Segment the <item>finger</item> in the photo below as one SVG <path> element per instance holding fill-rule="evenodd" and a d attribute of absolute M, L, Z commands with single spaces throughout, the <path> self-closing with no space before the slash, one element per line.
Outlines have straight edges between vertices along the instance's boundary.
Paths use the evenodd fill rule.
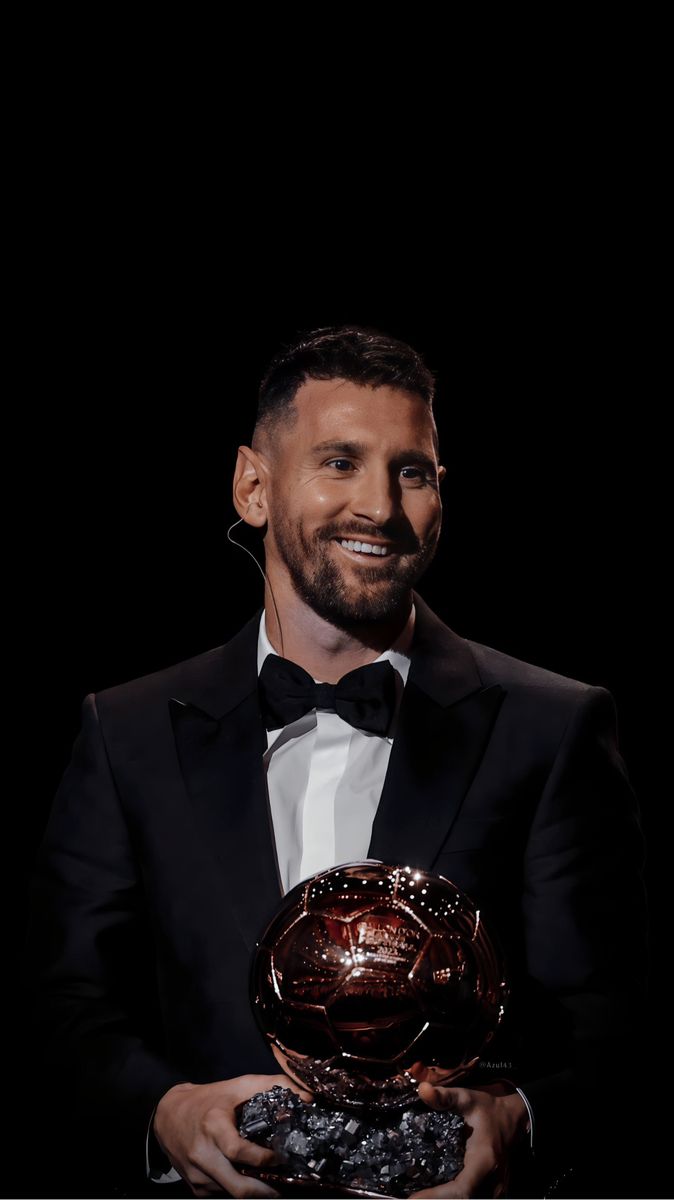
<path fill-rule="evenodd" d="M 215 1146 L 208 1146 L 200 1156 L 199 1165 L 190 1167 L 187 1176 L 189 1185 L 197 1196 L 207 1196 L 220 1194 L 223 1189 L 233 1197 L 277 1197 L 281 1194 L 266 1183 L 250 1175 L 244 1175 L 237 1171 L 227 1157 L 221 1154 Z"/>
<path fill-rule="evenodd" d="M 417 1091 L 421 1100 L 430 1107 L 437 1110 L 450 1110 L 462 1114 L 468 1113 L 474 1105 L 474 1101 L 468 1089 L 459 1087 L 448 1087 L 437 1085 L 424 1081 L 418 1085 Z"/>
<path fill-rule="evenodd" d="M 407 1200 L 432 1200 L 458 1200 L 462 1200 L 473 1195 L 462 1185 L 457 1188 L 454 1187 L 454 1181 L 450 1183 L 446 1183 L 412 1193 Z M 454 1179 L 459 1180 L 458 1174 Z"/>
<path fill-rule="evenodd" d="M 278 1164 L 279 1160 L 278 1155 L 272 1149 L 236 1135 L 228 1138 L 226 1143 L 228 1150 L 226 1157 L 235 1162 L 248 1164 L 253 1167 L 272 1167 Z M 219 1145 L 218 1149 L 225 1153 Z"/>
<path fill-rule="evenodd" d="M 237 1078 L 228 1084 L 227 1097 L 228 1106 L 233 1108 L 250 1099 L 258 1093 L 269 1091 L 274 1085 L 293 1089 L 303 1099 L 313 1100 L 312 1093 L 307 1091 L 286 1075 L 268 1075 L 248 1074 Z"/>
<path fill-rule="evenodd" d="M 479 1121 L 475 1127 L 469 1127 L 471 1131 L 465 1145 L 462 1169 L 451 1182 L 415 1193 L 407 1199 L 441 1197 L 451 1200 L 475 1196 L 486 1178 L 494 1172 L 495 1168 L 494 1158 L 489 1141 L 485 1140 Z M 473 1106 L 470 1095 L 466 1095 L 466 1089 L 428 1088 L 432 1091 L 444 1093 L 459 1093 L 455 1098 L 455 1103 L 466 1111 Z M 448 1095 L 440 1095 L 433 1106 L 451 1108 L 455 1107 Z"/>
<path fill-rule="evenodd" d="M 426 1066 L 421 1060 L 417 1060 L 407 1068 L 407 1072 L 415 1081 L 419 1083 L 423 1081 L 436 1085 L 443 1084 L 451 1085 L 457 1074 L 456 1069 L 450 1069 L 430 1066 Z"/>
<path fill-rule="evenodd" d="M 278 1077 L 259 1074 L 247 1074 L 227 1082 L 226 1101 L 234 1107 L 241 1103 L 250 1099 L 255 1095 L 269 1090 Z"/>
<path fill-rule="evenodd" d="M 203 1120 L 203 1134 L 207 1140 L 207 1144 L 228 1159 L 246 1163 L 254 1167 L 270 1167 L 278 1164 L 278 1157 L 273 1150 L 241 1136 L 236 1123 L 227 1109 L 212 1109 Z"/>
<path fill-rule="evenodd" d="M 488 1153 L 474 1154 L 471 1159 L 466 1155 L 463 1168 L 448 1186 L 445 1195 L 450 1198 L 475 1196 L 483 1183 L 493 1172 L 495 1168 L 492 1156 Z"/>
<path fill-rule="evenodd" d="M 282 1074 L 274 1076 L 251 1075 L 240 1077 L 237 1088 L 230 1092 L 226 1103 L 218 1114 L 214 1114 L 214 1122 L 205 1130 L 217 1145 L 219 1150 L 231 1161 L 247 1164 L 256 1167 L 277 1165 L 279 1161 L 278 1156 L 274 1151 L 242 1136 L 239 1132 L 239 1110 L 245 1102 L 259 1091 L 269 1091 L 274 1086 L 286 1087 L 309 1103 L 313 1098 L 313 1094 L 303 1089 L 290 1078 Z M 242 1091 L 246 1096 L 241 1099 Z"/>
<path fill-rule="evenodd" d="M 224 1116 L 216 1127 L 211 1126 L 208 1133 L 218 1151 L 229 1160 L 244 1163 L 254 1167 L 271 1167 L 277 1165 L 279 1160 L 276 1151 L 241 1136 L 236 1126 L 229 1117 Z"/>
<path fill-rule="evenodd" d="M 478 1194 L 478 1190 L 482 1188 L 484 1181 L 492 1177 L 494 1169 L 492 1165 L 488 1162 L 482 1164 L 481 1169 L 472 1171 L 464 1169 L 461 1173 L 462 1179 L 457 1176 L 454 1182 L 459 1189 L 454 1194 L 457 1196 L 474 1196 Z M 492 1194 L 491 1188 L 488 1194 Z M 483 1190 L 481 1194 L 485 1194 Z"/>

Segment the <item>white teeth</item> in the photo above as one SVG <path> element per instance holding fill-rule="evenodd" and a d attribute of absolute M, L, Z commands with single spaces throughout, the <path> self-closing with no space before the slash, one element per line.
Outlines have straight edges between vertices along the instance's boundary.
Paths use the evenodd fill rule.
<path fill-rule="evenodd" d="M 388 547 L 384 546 L 376 545 L 364 542 L 341 539 L 340 544 L 345 547 L 360 553 L 371 554 L 378 556 L 386 556 L 388 553 Z"/>

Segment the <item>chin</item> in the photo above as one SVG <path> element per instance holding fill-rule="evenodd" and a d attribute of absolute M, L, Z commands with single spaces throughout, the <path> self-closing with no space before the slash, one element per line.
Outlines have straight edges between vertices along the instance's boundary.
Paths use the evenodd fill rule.
<path fill-rule="evenodd" d="M 410 590 L 406 585 L 402 587 L 378 588 L 378 596 L 370 596 L 361 591 L 354 590 L 352 597 L 332 597 L 327 601 L 323 615 L 337 624 L 357 625 L 385 620 L 395 614 L 409 598 Z"/>

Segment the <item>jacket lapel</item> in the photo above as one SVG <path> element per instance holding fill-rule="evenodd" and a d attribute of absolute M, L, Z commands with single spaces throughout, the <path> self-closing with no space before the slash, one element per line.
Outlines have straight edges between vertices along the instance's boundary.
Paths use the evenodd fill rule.
<path fill-rule="evenodd" d="M 219 865 L 241 933 L 251 951 L 281 903 L 282 894 L 262 759 L 267 742 L 257 694 L 257 643 L 261 606 L 237 635 L 209 655 L 186 663 L 182 685 L 169 704 L 180 765 L 201 828 Z M 445 625 L 415 591 L 416 616 L 410 668 L 398 716 L 398 722 L 367 857 L 429 869 L 447 838 L 485 750 L 505 690 L 498 684 L 484 688 L 468 643 Z"/>
<path fill-rule="evenodd" d="M 397 727 L 380 800 L 373 825 L 368 857 L 430 870 L 445 841 L 451 836 L 451 829 L 485 751 L 505 691 L 498 683 L 484 688 L 467 641 L 445 625 L 415 591 L 416 619 L 409 672 L 399 711 Z"/>
<path fill-rule="evenodd" d="M 214 652 L 195 677 L 190 679 L 189 664 L 185 681 L 169 705 L 180 766 L 202 833 L 215 857 L 237 921 L 247 946 L 252 950 L 280 904 L 282 896 L 262 759 L 267 740 L 257 697 L 257 641 L 261 607 L 236 636 Z"/>

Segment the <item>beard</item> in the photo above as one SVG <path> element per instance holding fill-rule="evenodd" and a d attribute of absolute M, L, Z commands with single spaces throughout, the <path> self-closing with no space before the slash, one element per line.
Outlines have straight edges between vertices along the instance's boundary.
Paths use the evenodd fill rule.
<path fill-rule="evenodd" d="M 272 528 L 277 550 L 289 573 L 295 590 L 302 600 L 322 618 L 337 627 L 348 631 L 360 626 L 389 619 L 409 608 L 411 589 L 425 571 L 435 555 L 439 539 L 439 527 L 432 539 L 408 553 L 403 551 L 391 555 L 387 562 L 370 567 L 365 564 L 350 572 L 347 561 L 342 565 L 338 559 L 339 550 L 331 549 L 332 540 L 340 531 L 323 530 L 310 539 L 305 536 L 301 523 L 294 523 L 281 515 L 273 521 Z M 398 546 L 402 539 L 391 538 Z"/>

